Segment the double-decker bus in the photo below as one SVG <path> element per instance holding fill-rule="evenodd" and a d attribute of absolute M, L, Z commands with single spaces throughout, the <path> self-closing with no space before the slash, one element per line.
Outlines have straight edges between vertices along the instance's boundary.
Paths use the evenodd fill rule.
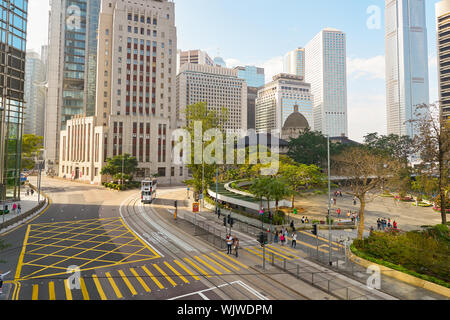
<path fill-rule="evenodd" d="M 154 179 L 152 180 L 146 180 L 142 181 L 141 186 L 141 202 L 145 204 L 153 203 L 152 202 L 156 197 L 157 181 L 158 180 Z"/>

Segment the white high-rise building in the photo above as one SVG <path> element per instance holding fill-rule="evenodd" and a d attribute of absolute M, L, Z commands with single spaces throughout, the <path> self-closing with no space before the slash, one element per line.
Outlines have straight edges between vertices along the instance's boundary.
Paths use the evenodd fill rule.
<path fill-rule="evenodd" d="M 439 70 L 438 74 L 439 78 L 439 86 L 440 106 L 443 118 L 450 121 L 450 0 L 442 0 L 436 4 L 437 29 L 438 39 L 438 62 Z"/>
<path fill-rule="evenodd" d="M 425 10 L 425 0 L 386 0 L 385 4 L 386 24 L 385 36 L 386 46 L 386 70 L 387 116 L 387 134 L 415 136 L 414 125 L 407 121 L 415 119 L 416 106 L 429 103 L 429 88 L 428 69 L 427 34 Z"/>
<path fill-rule="evenodd" d="M 313 129 L 331 137 L 348 136 L 347 90 L 346 53 L 346 35 L 341 31 L 335 29 L 327 28 L 318 33 L 305 47 L 305 82 L 311 83 L 311 92 L 314 97 L 313 109 L 314 117 Z"/>
<path fill-rule="evenodd" d="M 287 53 L 284 58 L 283 65 L 283 72 L 289 74 L 293 74 L 298 76 L 305 77 L 305 49 L 303 48 L 298 48 L 294 50 Z"/>
<path fill-rule="evenodd" d="M 247 85 L 245 80 L 238 77 L 238 70 L 215 66 L 192 64 L 183 64 L 177 77 L 177 118 L 183 118 L 183 111 L 186 106 L 201 102 L 206 102 L 209 109 L 219 112 L 223 106 L 228 110 L 228 123 L 222 124 L 224 129 L 228 131 L 236 131 L 240 129 L 247 130 Z"/>

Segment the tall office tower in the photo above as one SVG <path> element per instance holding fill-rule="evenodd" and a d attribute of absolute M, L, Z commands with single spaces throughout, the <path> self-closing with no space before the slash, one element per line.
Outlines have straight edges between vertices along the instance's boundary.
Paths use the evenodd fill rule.
<path fill-rule="evenodd" d="M 385 32 L 386 56 L 387 130 L 387 134 L 407 135 L 411 137 L 415 135 L 413 123 L 407 121 L 415 119 L 415 111 L 418 105 L 429 103 L 428 57 L 427 46 L 427 33 L 424 0 L 386 0 L 386 28 Z"/>
<path fill-rule="evenodd" d="M 305 47 L 305 81 L 311 84 L 311 92 L 314 97 L 313 109 L 314 117 L 314 122 L 313 129 L 331 137 L 344 136 L 348 136 L 347 90 L 346 65 L 346 35 L 341 31 L 335 29 L 327 28 L 318 33 Z"/>
<path fill-rule="evenodd" d="M 45 65 L 41 59 L 41 56 L 37 53 L 33 51 L 27 51 L 26 55 L 25 78 L 24 97 L 25 101 L 24 124 L 24 134 L 33 134 L 39 136 L 44 136 L 45 96 Z"/>
<path fill-rule="evenodd" d="M 46 121 L 44 138 L 46 165 L 46 169 L 57 172 L 58 166 L 59 144 L 60 131 L 65 129 L 67 121 L 77 114 L 94 115 L 96 98 L 96 61 L 98 18 L 100 6 L 100 0 L 53 0 L 51 4 L 51 8 L 49 20 L 49 37 L 48 60 L 52 62 L 48 64 L 48 86 L 46 106 Z"/>
<path fill-rule="evenodd" d="M 438 72 L 439 80 L 439 97 L 441 110 L 443 119 L 450 119 L 450 0 L 443 0 L 443 1 L 436 3 L 437 30 L 438 42 L 438 62 L 439 68 Z"/>
<path fill-rule="evenodd" d="M 256 131 L 259 133 L 271 133 L 271 130 L 279 130 L 277 137 L 281 138 L 281 132 L 287 121 L 290 115 L 297 111 L 302 114 L 309 127 L 312 127 L 313 119 L 313 97 L 311 93 L 311 85 L 303 81 L 303 77 L 289 74 L 279 74 L 273 77 L 273 81 L 260 88 L 257 95 L 256 104 Z"/>
<path fill-rule="evenodd" d="M 95 183 L 103 182 L 108 178 L 100 174 L 107 159 L 127 153 L 138 159 L 138 169 L 134 177 L 141 179 L 158 173 L 160 182 L 166 183 L 184 180 L 186 172 L 182 166 L 174 167 L 172 163 L 171 150 L 171 130 L 176 129 L 178 125 L 175 115 L 176 79 L 176 62 L 177 44 L 174 3 L 166 0 L 137 0 L 130 2 L 119 0 L 102 0 L 99 18 L 97 52 L 103 57 L 97 61 L 97 92 L 95 117 L 78 116 L 68 121 L 66 130 L 61 131 L 61 145 L 59 171 L 59 176 Z"/>
<path fill-rule="evenodd" d="M 20 185 L 21 153 L 23 122 L 26 45 L 26 41 L 28 6 L 28 0 L 18 1 L 10 1 L 8 0 L 0 2 L 0 94 L 0 202 L 20 200 Z"/>
<path fill-rule="evenodd" d="M 214 61 L 214 66 L 216 66 L 220 67 L 225 68 L 227 67 L 226 63 L 223 58 L 218 56 L 219 57 L 215 57 L 213 61 Z"/>
<path fill-rule="evenodd" d="M 294 50 L 287 53 L 284 58 L 283 65 L 283 72 L 288 74 L 292 74 L 300 76 L 305 77 L 305 49 L 303 48 L 298 48 Z"/>
<path fill-rule="evenodd" d="M 212 58 L 204 51 L 200 50 L 196 50 L 182 51 L 180 50 L 177 55 L 177 64 L 178 68 L 187 63 L 197 64 L 201 64 L 205 65 L 214 66 L 214 62 Z"/>
<path fill-rule="evenodd" d="M 247 85 L 245 80 L 238 78 L 238 71 L 236 70 L 215 66 L 211 66 L 190 64 L 186 64 L 181 67 L 180 72 L 177 77 L 177 118 L 184 119 L 182 112 L 186 106 L 194 104 L 198 102 L 206 102 L 209 110 L 220 112 L 221 108 L 224 107 L 228 110 L 229 119 L 225 124 L 221 124 L 225 130 L 232 131 L 242 129 L 247 130 Z"/>
<path fill-rule="evenodd" d="M 247 129 L 255 129 L 255 105 L 257 96 L 258 88 L 264 86 L 265 82 L 265 77 L 264 68 L 260 68 L 253 66 L 247 66 L 243 67 L 239 66 L 234 69 L 238 71 L 238 77 L 245 80 L 247 84 Z"/>

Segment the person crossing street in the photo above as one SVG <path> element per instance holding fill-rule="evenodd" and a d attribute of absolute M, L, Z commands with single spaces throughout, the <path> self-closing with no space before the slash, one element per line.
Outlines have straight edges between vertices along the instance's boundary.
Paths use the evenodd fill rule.
<path fill-rule="evenodd" d="M 10 273 L 10 271 L 7 272 L 3 274 L 0 273 L 0 294 L 4 293 L 2 291 L 2 289 L 4 277 Z"/>
<path fill-rule="evenodd" d="M 232 254 L 233 236 L 232 238 L 231 234 L 228 234 L 226 238 L 227 250 L 227 254 Z"/>

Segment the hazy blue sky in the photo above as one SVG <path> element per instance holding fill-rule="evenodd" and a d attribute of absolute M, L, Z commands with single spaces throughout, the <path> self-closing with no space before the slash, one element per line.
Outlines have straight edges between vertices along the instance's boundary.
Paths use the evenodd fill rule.
<path fill-rule="evenodd" d="M 386 118 L 384 70 L 384 0 L 198 0 L 176 0 L 176 23 L 178 31 L 178 48 L 183 50 L 199 48 L 205 50 L 213 57 L 219 52 L 230 67 L 239 64 L 249 64 L 265 67 L 267 79 L 277 72 L 281 72 L 282 64 L 281 57 L 287 52 L 299 46 L 305 46 L 322 28 L 331 27 L 343 30 L 347 34 L 349 138 L 361 141 L 364 135 L 371 132 L 386 133 Z M 29 13 L 28 48 L 38 49 L 42 43 L 47 43 L 48 0 L 30 0 Z M 435 4 L 439 0 L 426 0 L 430 78 L 430 98 L 432 102 L 437 100 L 436 39 Z M 366 24 L 371 15 L 366 10 L 373 5 L 380 8 L 381 22 L 379 29 L 369 29 Z"/>

